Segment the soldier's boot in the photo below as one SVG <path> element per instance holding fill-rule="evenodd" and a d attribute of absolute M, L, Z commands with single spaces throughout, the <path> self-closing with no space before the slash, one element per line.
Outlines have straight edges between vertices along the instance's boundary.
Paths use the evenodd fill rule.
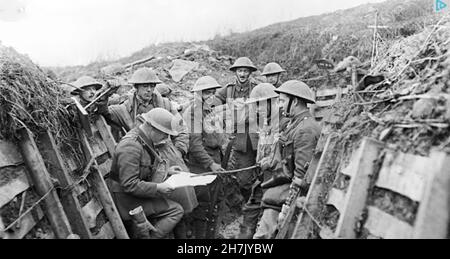
<path fill-rule="evenodd" d="M 185 218 L 182 218 L 178 224 L 176 226 L 173 231 L 174 237 L 176 239 L 187 239 L 187 227 Z"/>
<path fill-rule="evenodd" d="M 132 217 L 131 224 L 131 228 L 132 238 L 135 239 L 152 239 L 156 238 L 152 235 L 159 231 L 150 223 L 145 215 L 142 207 L 139 207 L 129 212 L 131 219 Z"/>
<path fill-rule="evenodd" d="M 244 207 L 243 211 L 243 215 L 244 217 L 243 222 L 240 227 L 239 239 L 252 239 L 256 231 L 257 225 L 261 212 L 261 208 L 259 204 L 246 204 Z"/>

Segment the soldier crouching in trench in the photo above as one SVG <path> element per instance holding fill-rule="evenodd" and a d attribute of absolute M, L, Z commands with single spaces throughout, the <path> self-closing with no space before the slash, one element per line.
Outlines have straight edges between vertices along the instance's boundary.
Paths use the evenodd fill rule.
<path fill-rule="evenodd" d="M 127 226 L 130 222 L 130 217 L 129 212 L 140 206 L 142 207 L 145 215 L 154 225 L 154 229 L 150 234 L 150 238 L 164 238 L 175 228 L 182 218 L 184 214 L 184 210 L 182 206 L 168 197 L 175 191 L 168 183 L 162 182 L 166 169 L 161 167 L 162 160 L 155 148 L 156 144 L 166 141 L 171 136 L 176 136 L 177 132 L 173 129 L 174 116 L 167 110 L 160 108 L 156 108 L 142 115 L 143 123 L 139 126 L 131 130 L 118 144 L 114 155 L 110 178 L 108 182 L 114 200 L 118 208 L 120 214 Z M 178 169 L 174 167 L 168 169 L 169 173 Z"/>

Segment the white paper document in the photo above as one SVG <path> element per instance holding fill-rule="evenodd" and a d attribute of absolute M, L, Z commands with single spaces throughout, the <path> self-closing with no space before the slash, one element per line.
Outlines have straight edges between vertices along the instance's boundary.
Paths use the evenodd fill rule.
<path fill-rule="evenodd" d="M 192 187 L 197 186 L 203 186 L 211 184 L 218 177 L 215 175 L 201 176 L 193 177 L 191 176 L 196 176 L 196 174 L 188 173 L 183 173 L 185 172 L 170 176 L 166 181 L 169 185 L 171 185 L 174 189 L 183 187 L 192 186 Z"/>

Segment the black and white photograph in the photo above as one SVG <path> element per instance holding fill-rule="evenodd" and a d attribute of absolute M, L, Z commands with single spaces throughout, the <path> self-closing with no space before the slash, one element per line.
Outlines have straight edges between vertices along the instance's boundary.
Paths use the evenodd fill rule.
<path fill-rule="evenodd" d="M 163 251 L 164 243 L 170 256 L 276 256 L 286 246 L 293 250 L 306 244 L 295 240 L 356 239 L 450 239 L 450 0 L 67 0 L 0 0 L 0 239 L 111 239 L 161 239 L 151 249 Z"/>

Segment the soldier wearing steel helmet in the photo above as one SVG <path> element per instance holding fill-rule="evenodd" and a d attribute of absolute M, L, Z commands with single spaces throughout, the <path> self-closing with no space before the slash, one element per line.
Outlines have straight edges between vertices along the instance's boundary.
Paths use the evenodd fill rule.
<path fill-rule="evenodd" d="M 109 96 L 108 94 L 99 99 L 93 104 L 91 104 L 96 98 L 98 96 L 98 92 L 104 85 L 90 76 L 82 76 L 74 82 L 70 84 L 64 84 L 61 86 L 64 92 L 67 97 L 72 96 L 83 108 L 88 106 L 87 111 L 90 117 L 93 117 L 97 115 L 104 115 L 106 118 L 109 114 L 108 107 L 107 105 Z M 62 101 L 68 104 L 73 113 L 76 119 L 78 112 L 76 112 L 75 103 L 72 99 L 68 98 Z"/>
<path fill-rule="evenodd" d="M 316 102 L 312 91 L 305 83 L 296 80 L 292 80 L 285 83 L 279 88 L 274 91 L 279 94 L 280 105 L 290 122 L 282 132 L 278 141 L 278 151 L 275 151 L 273 160 L 282 160 L 274 163 L 269 160 L 262 161 L 260 170 L 267 171 L 273 170 L 273 175 L 269 180 L 262 184 L 262 188 L 270 188 L 290 184 L 286 190 L 279 190 L 282 195 L 286 195 L 286 201 L 289 201 L 295 190 L 306 192 L 308 187 L 305 177 L 316 146 L 321 133 L 321 128 L 310 113 L 307 104 Z M 267 238 L 275 231 L 274 226 L 283 220 L 286 213 L 289 208 L 288 203 L 282 206 L 281 213 L 272 213 L 265 218 L 265 226 L 272 226 L 260 232 L 258 238 Z M 282 168 L 277 169 L 277 165 L 282 165 Z M 275 219 L 278 215 L 278 220 Z"/>
<path fill-rule="evenodd" d="M 188 165 L 192 173 L 202 173 L 211 171 L 216 172 L 220 172 L 225 170 L 221 167 L 222 159 L 222 147 L 226 141 L 224 136 L 222 122 L 216 117 L 212 106 L 211 106 L 216 90 L 222 87 L 212 76 L 206 76 L 197 80 L 192 90 L 194 94 L 194 101 L 186 110 L 183 115 L 184 119 L 188 126 L 190 134 L 190 139 L 188 157 Z M 222 180 L 218 177 L 213 183 L 207 186 L 195 187 L 199 205 L 192 215 L 194 219 L 193 225 L 194 229 L 194 235 L 196 239 L 213 239 L 217 237 L 218 226 L 219 201 L 222 195 Z"/>
<path fill-rule="evenodd" d="M 85 106 L 94 100 L 96 96 L 97 92 L 97 91 L 101 89 L 103 85 L 100 82 L 89 76 L 82 76 L 73 83 L 73 89 L 71 92 L 72 95 L 76 97 L 83 106 Z"/>
<path fill-rule="evenodd" d="M 135 88 L 135 93 L 126 101 L 122 104 L 118 105 L 113 105 L 109 107 L 109 115 L 108 119 L 112 122 L 112 126 L 116 126 L 128 132 L 136 126 L 139 115 L 143 114 L 155 108 L 162 108 L 167 110 L 179 118 L 180 124 L 178 129 L 180 134 L 176 137 L 173 138 L 174 143 L 176 148 L 181 152 L 183 156 L 187 153 L 189 138 L 186 127 L 176 108 L 172 104 L 169 99 L 162 97 L 158 91 L 155 91 L 156 86 L 162 82 L 152 69 L 144 67 L 144 68 L 139 69 L 134 73 L 129 81 Z"/>
<path fill-rule="evenodd" d="M 117 146 L 113 159 L 110 178 L 108 180 L 109 187 L 120 214 L 126 225 L 130 222 L 129 212 L 137 207 L 142 206 L 145 214 L 151 220 L 157 221 L 154 226 L 156 230 L 150 233 L 153 238 L 162 238 L 168 235 L 176 226 L 183 216 L 184 212 L 183 207 L 178 203 L 168 198 L 175 191 L 170 185 L 164 182 L 166 169 L 162 159 L 156 149 L 156 145 L 164 141 L 170 136 L 174 136 L 178 135 L 174 127 L 174 123 L 175 117 L 167 110 L 160 108 L 156 108 L 142 115 L 143 122 L 140 126 L 133 129 L 121 140 Z M 171 168 L 168 172 L 177 170 L 177 168 Z"/>
<path fill-rule="evenodd" d="M 239 57 L 236 61 L 229 69 L 235 73 L 236 78 L 234 82 L 218 90 L 215 97 L 216 101 L 216 105 L 227 104 L 232 104 L 239 117 L 244 117 L 245 121 L 239 121 L 237 118 L 234 122 L 233 138 L 225 155 L 225 161 L 229 156 L 228 169 L 238 169 L 252 167 L 256 162 L 256 148 L 258 140 L 256 134 L 249 134 L 249 130 L 248 111 L 245 103 L 253 89 L 257 84 L 250 75 L 258 70 L 249 58 L 245 57 Z M 248 170 L 240 173 L 236 176 L 240 191 L 245 201 L 248 201 L 251 195 L 252 189 L 256 181 L 257 175 L 255 170 Z M 253 224 L 245 221 L 241 226 L 240 238 L 251 238 L 251 232 L 249 230 Z M 245 214 L 248 212 L 244 210 L 243 213 Z"/>
<path fill-rule="evenodd" d="M 266 81 L 274 86 L 276 87 L 274 88 L 278 88 L 281 86 L 282 82 L 282 74 L 286 72 L 278 63 L 273 62 L 268 64 L 264 67 L 263 73 L 261 75 L 266 77 Z"/>
<path fill-rule="evenodd" d="M 264 160 L 273 155 L 280 131 L 280 120 L 281 118 L 278 105 L 278 94 L 274 91 L 275 87 L 268 83 L 263 83 L 256 86 L 251 93 L 247 102 L 250 106 L 251 114 L 254 116 L 250 116 L 251 132 L 255 132 L 259 137 L 257 148 L 257 154 L 256 161 L 259 165 Z M 260 174 L 256 182 L 253 187 L 251 196 L 244 207 L 244 211 L 248 212 L 244 216 L 244 220 L 247 224 L 246 232 L 246 237 L 252 238 L 254 236 L 257 226 L 258 219 L 260 218 L 263 207 L 261 205 L 263 198 L 264 191 L 261 186 L 262 182 L 271 175 L 271 172 L 260 171 Z"/>

